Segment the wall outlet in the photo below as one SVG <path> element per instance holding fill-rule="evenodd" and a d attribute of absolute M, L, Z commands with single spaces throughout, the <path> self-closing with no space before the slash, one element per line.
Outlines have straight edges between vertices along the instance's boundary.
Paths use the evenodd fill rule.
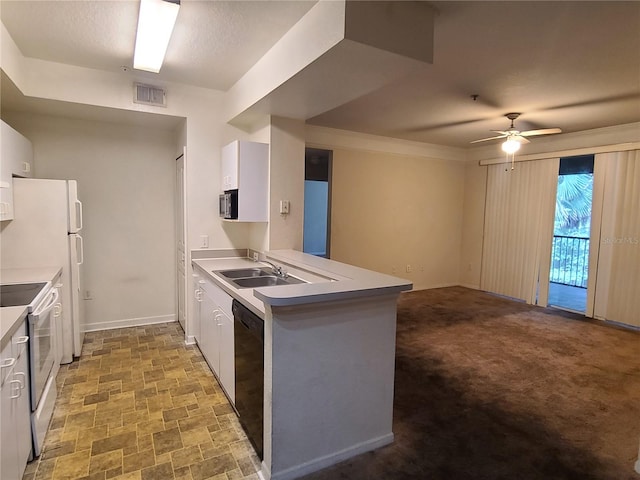
<path fill-rule="evenodd" d="M 406 267 L 406 273 L 411 273 L 413 270 L 412 266 L 409 264 L 407 264 Z"/>
<path fill-rule="evenodd" d="M 287 200 L 281 200 L 280 203 L 280 214 L 284 215 L 289 214 L 290 210 L 290 202 Z"/>
<path fill-rule="evenodd" d="M 201 241 L 200 244 L 200 248 L 208 248 L 209 244 L 209 236 L 207 235 L 201 235 L 200 237 Z"/>
<path fill-rule="evenodd" d="M 259 261 L 259 256 L 258 252 L 253 252 L 253 260 L 257 262 Z"/>

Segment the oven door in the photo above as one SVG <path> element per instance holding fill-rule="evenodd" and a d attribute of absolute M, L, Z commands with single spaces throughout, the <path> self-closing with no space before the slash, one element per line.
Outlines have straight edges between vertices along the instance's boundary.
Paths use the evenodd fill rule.
<path fill-rule="evenodd" d="M 54 364 L 55 353 L 54 348 L 54 332 L 55 324 L 54 319 L 55 311 L 55 307 L 59 299 L 59 290 L 55 287 L 45 296 L 44 300 L 37 305 L 29 316 L 30 356 L 31 396 L 31 405 L 32 411 L 36 410 L 46 384 L 48 378 Z"/>

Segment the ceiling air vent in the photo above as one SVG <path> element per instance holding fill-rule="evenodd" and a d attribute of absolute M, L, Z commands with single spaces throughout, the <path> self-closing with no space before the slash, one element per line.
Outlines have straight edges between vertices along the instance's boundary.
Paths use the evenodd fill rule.
<path fill-rule="evenodd" d="M 160 87 L 138 83 L 134 83 L 134 103 L 166 107 L 166 91 Z"/>

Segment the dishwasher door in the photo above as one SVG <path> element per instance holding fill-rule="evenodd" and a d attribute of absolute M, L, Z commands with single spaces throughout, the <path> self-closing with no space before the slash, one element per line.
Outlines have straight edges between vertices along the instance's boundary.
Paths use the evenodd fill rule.
<path fill-rule="evenodd" d="M 232 308 L 234 319 L 235 392 L 235 406 L 240 422 L 260 459 L 263 460 L 263 442 L 264 368 L 264 321 L 235 299 L 232 304 Z"/>

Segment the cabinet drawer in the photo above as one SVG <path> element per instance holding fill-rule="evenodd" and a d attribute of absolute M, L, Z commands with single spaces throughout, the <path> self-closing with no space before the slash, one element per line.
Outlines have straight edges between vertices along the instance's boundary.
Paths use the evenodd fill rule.
<path fill-rule="evenodd" d="M 213 283 L 205 279 L 201 285 L 203 289 L 210 297 L 215 303 L 228 317 L 233 318 L 232 307 L 232 297 L 219 287 Z"/>

